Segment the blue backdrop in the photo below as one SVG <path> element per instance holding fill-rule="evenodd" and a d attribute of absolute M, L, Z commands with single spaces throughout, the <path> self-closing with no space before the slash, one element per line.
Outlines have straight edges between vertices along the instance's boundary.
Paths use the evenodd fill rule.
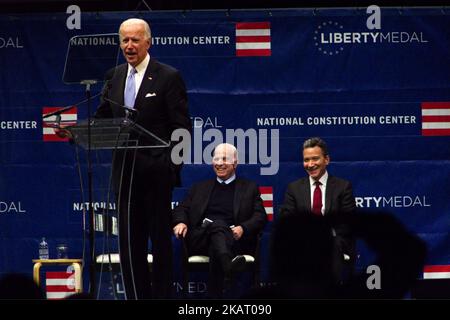
<path fill-rule="evenodd" d="M 151 56 L 180 69 L 188 89 L 190 111 L 197 136 L 192 144 L 201 150 L 211 143 L 203 134 L 217 128 L 225 137 L 226 129 L 241 129 L 256 136 L 259 144 L 253 150 L 264 151 L 263 134 L 279 138 L 279 158 L 272 154 L 272 175 L 263 175 L 261 169 L 269 165 L 261 154 L 252 162 L 249 156 L 250 142 L 244 148 L 247 154 L 237 174 L 257 181 L 261 186 L 272 187 L 273 208 L 275 220 L 287 183 L 305 175 L 301 162 L 301 143 L 309 136 L 321 136 L 328 142 L 331 155 L 330 174 L 352 180 L 358 208 L 385 209 L 393 213 L 411 230 L 427 242 L 429 249 L 427 265 L 450 265 L 450 184 L 450 44 L 449 13 L 441 9 L 404 9 L 381 9 L 381 29 L 368 29 L 365 10 L 346 9 L 173 12 L 119 13 L 81 13 L 81 30 L 69 30 L 66 26 L 67 14 L 0 15 L 0 239 L 0 273 L 17 272 L 31 273 L 31 259 L 37 258 L 39 241 L 44 235 L 49 240 L 51 257 L 55 257 L 56 243 L 68 243 L 70 258 L 82 257 L 82 199 L 74 145 L 57 141 L 41 119 L 50 107 L 62 107 L 78 103 L 85 98 L 84 86 L 63 84 L 62 78 L 69 39 L 76 35 L 116 33 L 122 20 L 133 16 L 142 17 L 151 23 L 153 42 Z M 174 204 L 181 200 L 190 184 L 213 175 L 210 165 L 193 157 L 183 170 L 183 187 L 174 191 Z M 106 201 L 101 194 L 106 185 L 108 154 L 102 154 L 96 167 L 96 202 Z M 263 281 L 267 281 L 267 245 L 271 227 L 269 222 L 263 241 Z M 86 119 L 87 103 L 80 103 L 68 119 Z M 359 266 L 368 265 L 370 255 L 361 249 Z M 101 84 L 92 86 L 93 95 L 101 91 Z M 250 30 L 259 30 L 259 35 L 245 36 Z M 92 109 L 98 105 L 98 97 L 93 100 Z M 97 250 L 103 245 L 98 237 Z"/>

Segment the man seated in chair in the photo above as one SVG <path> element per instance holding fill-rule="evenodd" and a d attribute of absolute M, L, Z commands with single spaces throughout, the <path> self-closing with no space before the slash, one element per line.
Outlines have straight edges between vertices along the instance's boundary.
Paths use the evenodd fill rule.
<path fill-rule="evenodd" d="M 242 254 L 254 254 L 257 238 L 266 223 L 267 218 L 258 187 L 254 182 L 236 177 L 236 169 L 238 162 L 237 150 L 233 145 L 224 143 L 219 145 L 215 148 L 212 163 L 217 178 L 197 183 L 190 189 L 187 196 L 178 207 L 174 208 L 173 215 L 174 233 L 177 238 L 186 237 L 189 255 L 206 255 L 210 257 L 208 288 L 209 295 L 214 298 L 220 298 L 222 295 L 224 278 L 230 278 L 234 272 L 244 271 L 245 263 L 245 258 Z"/>
<path fill-rule="evenodd" d="M 356 254 L 355 242 L 350 225 L 341 222 L 343 217 L 355 214 L 356 206 L 351 183 L 348 181 L 328 174 L 327 167 L 330 162 L 330 157 L 327 145 L 324 140 L 318 137 L 314 137 L 306 140 L 303 145 L 303 167 L 309 176 L 297 180 L 289 184 L 280 211 L 280 216 L 292 214 L 309 215 L 311 214 L 320 217 L 333 221 L 334 225 L 333 232 L 335 248 L 334 252 L 335 258 L 333 261 L 333 272 L 336 283 L 344 283 L 347 277 L 353 272 L 354 263 Z"/>

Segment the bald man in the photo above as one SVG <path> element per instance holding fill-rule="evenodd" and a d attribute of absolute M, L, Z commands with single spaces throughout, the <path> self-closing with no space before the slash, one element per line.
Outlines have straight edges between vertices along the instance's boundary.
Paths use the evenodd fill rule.
<path fill-rule="evenodd" d="M 181 166 L 173 164 L 170 157 L 170 148 L 151 148 L 128 152 L 116 151 L 113 169 L 113 183 L 119 210 L 119 244 L 121 264 L 126 295 L 126 299 L 169 298 L 172 294 L 172 278 L 171 203 L 173 186 L 180 186 L 180 174 Z M 123 105 L 137 110 L 136 123 L 165 141 L 169 141 L 174 130 L 181 128 L 191 130 L 191 125 L 188 108 L 186 87 L 180 73 L 172 67 L 161 63 L 150 57 L 148 52 L 151 46 L 151 31 L 147 22 L 140 19 L 128 19 L 121 24 L 119 29 L 120 47 L 127 62 L 115 68 L 111 78 L 104 87 L 101 103 L 96 112 L 96 118 L 126 117 Z M 149 272 L 147 260 L 149 237 L 152 243 L 153 265 L 153 280 Z M 123 159 L 125 163 L 123 173 L 123 181 L 120 182 Z M 136 155 L 134 171 L 131 169 Z"/>
<path fill-rule="evenodd" d="M 186 198 L 173 212 L 173 231 L 177 238 L 186 236 L 189 255 L 208 255 L 210 259 L 210 269 L 208 285 L 208 292 L 211 297 L 219 299 L 222 295 L 224 277 L 229 276 L 234 272 L 241 271 L 245 265 L 245 259 L 241 254 L 254 254 L 257 235 L 263 228 L 266 222 L 267 218 L 258 187 L 254 182 L 236 177 L 236 170 L 238 163 L 238 156 L 236 148 L 230 144 L 220 144 L 215 149 L 212 164 L 216 177 L 196 184 L 190 189 Z"/>

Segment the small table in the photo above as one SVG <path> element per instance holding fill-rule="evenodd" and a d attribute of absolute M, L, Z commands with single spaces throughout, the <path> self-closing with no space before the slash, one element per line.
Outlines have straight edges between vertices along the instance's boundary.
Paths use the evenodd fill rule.
<path fill-rule="evenodd" d="M 33 279 L 39 286 L 40 282 L 40 269 L 42 265 L 53 265 L 51 266 L 60 265 L 72 265 L 74 269 L 75 273 L 75 290 L 78 294 L 82 292 L 82 276 L 81 269 L 82 259 L 33 259 L 32 262 L 34 263 L 33 270 Z"/>

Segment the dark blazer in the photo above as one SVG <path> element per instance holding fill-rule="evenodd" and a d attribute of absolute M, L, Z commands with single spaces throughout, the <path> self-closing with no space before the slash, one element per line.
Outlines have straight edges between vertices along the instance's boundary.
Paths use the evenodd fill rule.
<path fill-rule="evenodd" d="M 329 176 L 328 179 L 325 194 L 325 216 L 329 215 L 333 215 L 341 213 L 352 213 L 356 207 L 355 200 L 353 196 L 352 187 L 349 181 L 332 176 Z M 290 183 L 285 194 L 285 198 L 280 213 L 300 213 L 307 214 L 312 213 L 311 194 L 309 177 L 305 177 Z"/>
<path fill-rule="evenodd" d="M 172 132 L 180 127 L 190 131 L 191 123 L 188 111 L 187 97 L 185 85 L 178 71 L 170 66 L 159 62 L 151 57 L 135 100 L 135 108 L 138 112 L 136 123 L 165 141 L 170 141 Z M 95 117 L 100 118 L 125 117 L 125 110 L 120 106 L 124 104 L 124 90 L 127 74 L 127 64 L 122 64 L 109 72 L 105 77 L 109 79 L 104 87 L 101 103 L 97 110 Z M 180 165 L 174 166 L 170 160 L 170 148 L 158 149 L 138 149 L 136 161 L 136 169 L 138 173 L 145 171 L 152 163 L 148 161 L 149 157 L 171 164 L 173 170 L 174 185 L 180 186 Z M 114 102 L 113 104 L 104 97 Z"/>
<path fill-rule="evenodd" d="M 234 218 L 234 223 L 243 227 L 244 233 L 241 240 L 253 244 L 255 237 L 264 227 L 267 221 L 267 217 L 257 185 L 253 182 L 248 180 L 237 178 L 236 181 L 234 200 L 234 210 L 233 214 Z M 213 189 L 216 179 L 212 179 L 200 182 L 191 187 L 186 197 L 173 211 L 173 224 L 184 223 L 188 226 L 188 231 L 200 225 L 204 217 L 211 193 Z"/>
<path fill-rule="evenodd" d="M 120 190 L 119 209 L 119 242 L 125 288 L 128 297 L 134 297 L 133 280 L 136 285 L 137 298 L 150 298 L 149 285 L 152 282 L 153 297 L 162 298 L 170 297 L 172 286 L 172 255 L 170 203 L 174 186 L 180 185 L 180 175 L 181 165 L 174 165 L 170 158 L 171 148 L 134 149 L 130 151 L 116 150 L 113 157 L 113 183 L 117 200 Z M 134 108 L 138 111 L 132 118 L 136 123 L 160 138 L 169 142 L 173 131 L 180 128 L 190 131 L 191 123 L 188 112 L 186 88 L 181 76 L 177 70 L 151 58 L 136 96 Z M 124 90 L 127 74 L 127 64 L 123 64 L 111 70 L 104 87 L 101 102 L 95 115 L 96 118 L 125 117 L 124 102 Z M 152 280 L 147 266 L 148 240 L 150 236 L 154 258 Z M 130 138 L 138 138 L 140 144 L 147 144 L 140 135 Z M 141 228 L 145 223 L 149 228 Z M 129 250 L 129 242 L 134 247 Z M 130 187 L 133 192 L 129 193 Z"/>
<path fill-rule="evenodd" d="M 349 181 L 329 175 L 326 187 L 325 196 L 325 212 L 324 216 L 338 222 L 334 228 L 336 235 L 336 240 L 338 245 L 343 252 L 342 253 L 348 254 L 353 259 L 355 255 L 355 246 L 351 231 L 348 225 L 344 223 L 339 223 L 339 214 L 341 216 L 354 213 L 356 206 L 351 184 Z M 311 203 L 311 194 L 309 177 L 304 177 L 293 182 L 288 185 L 283 204 L 280 209 L 280 215 L 287 214 L 312 214 Z"/>

